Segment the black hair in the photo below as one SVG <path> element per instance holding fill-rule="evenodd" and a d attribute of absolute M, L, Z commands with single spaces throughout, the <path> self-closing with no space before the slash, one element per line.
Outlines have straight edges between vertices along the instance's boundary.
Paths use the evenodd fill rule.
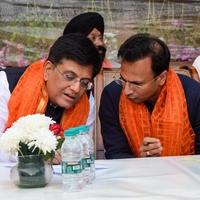
<path fill-rule="evenodd" d="M 101 68 L 101 60 L 98 52 L 91 41 L 83 35 L 82 34 L 72 33 L 74 34 L 69 34 L 62 36 L 58 38 L 50 49 L 49 55 L 47 59 L 47 60 L 51 61 L 54 65 L 60 64 L 63 59 L 69 59 L 74 61 L 81 65 L 85 66 L 92 65 L 93 73 L 93 78 L 98 74 Z"/>
<path fill-rule="evenodd" d="M 152 61 L 152 70 L 155 76 L 156 76 L 160 74 L 165 70 L 169 70 L 170 56 L 170 52 L 166 44 L 161 40 L 156 37 L 146 33 L 140 33 L 131 37 L 124 42 L 120 47 L 118 53 L 118 58 L 122 61 L 134 62 L 147 57 L 150 57 Z"/>

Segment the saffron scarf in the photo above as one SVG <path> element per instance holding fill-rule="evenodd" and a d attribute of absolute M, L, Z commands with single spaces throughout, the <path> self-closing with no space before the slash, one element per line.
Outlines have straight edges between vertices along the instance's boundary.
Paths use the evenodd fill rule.
<path fill-rule="evenodd" d="M 8 120 L 6 126 L 7 128 L 11 126 L 15 121 L 21 117 L 30 114 L 40 113 L 44 115 L 48 101 L 48 95 L 46 89 L 44 78 L 44 66 L 45 60 L 39 60 L 29 66 L 20 79 L 13 92 L 12 93 L 8 103 L 8 107 L 9 113 Z M 60 124 L 63 130 L 86 123 L 89 111 L 89 103 L 87 95 L 86 96 L 86 92 L 77 103 L 71 108 L 64 111 Z"/>
<path fill-rule="evenodd" d="M 128 140 L 129 145 L 136 156 L 139 156 L 139 149 L 142 143 L 144 137 L 154 137 L 160 139 L 161 144 L 163 147 L 162 156 L 173 156 L 194 154 L 194 132 L 191 126 L 188 115 L 187 105 L 183 88 L 181 83 L 178 77 L 173 70 L 170 69 L 168 72 L 167 79 L 156 102 L 152 113 L 149 112 L 147 108 L 144 103 L 137 104 L 127 98 L 123 91 L 120 96 L 119 111 L 120 122 L 123 130 Z"/>

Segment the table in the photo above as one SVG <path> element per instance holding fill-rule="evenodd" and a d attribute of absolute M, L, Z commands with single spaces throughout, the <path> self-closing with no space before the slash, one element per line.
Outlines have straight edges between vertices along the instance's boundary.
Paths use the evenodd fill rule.
<path fill-rule="evenodd" d="M 134 199 L 145 200 L 149 199 L 156 200 L 183 200 L 200 199 L 200 156 L 181 156 L 177 157 L 147 158 L 130 159 L 108 160 L 96 160 L 96 181 L 91 185 L 85 187 L 82 191 L 74 193 L 64 192 L 62 188 L 62 178 L 60 174 L 54 174 L 53 179 L 49 185 L 44 188 L 32 189 L 21 189 L 15 186 L 10 182 L 9 173 L 10 169 L 7 163 L 0 163 L 0 200 L 77 200 L 75 199 L 84 200 L 113 200 Z"/>

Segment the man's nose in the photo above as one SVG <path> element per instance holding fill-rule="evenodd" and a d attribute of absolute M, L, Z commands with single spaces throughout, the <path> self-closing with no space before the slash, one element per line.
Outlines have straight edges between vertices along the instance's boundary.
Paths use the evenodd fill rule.
<path fill-rule="evenodd" d="M 126 96 L 128 96 L 132 94 L 133 94 L 134 90 L 133 92 L 133 89 L 130 88 L 129 82 L 126 82 L 124 86 L 124 92 Z"/>
<path fill-rule="evenodd" d="M 76 93 L 78 93 L 81 89 L 80 82 L 81 81 L 77 80 L 71 84 L 70 88 Z"/>

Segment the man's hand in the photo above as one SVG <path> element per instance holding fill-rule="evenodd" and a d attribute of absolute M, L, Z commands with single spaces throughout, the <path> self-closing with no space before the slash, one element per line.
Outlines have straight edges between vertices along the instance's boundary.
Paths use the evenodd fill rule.
<path fill-rule="evenodd" d="M 140 156 L 143 157 L 156 156 L 160 156 L 163 149 L 162 145 L 161 144 L 159 139 L 150 137 L 145 137 L 143 140 L 143 141 L 140 148 Z"/>

